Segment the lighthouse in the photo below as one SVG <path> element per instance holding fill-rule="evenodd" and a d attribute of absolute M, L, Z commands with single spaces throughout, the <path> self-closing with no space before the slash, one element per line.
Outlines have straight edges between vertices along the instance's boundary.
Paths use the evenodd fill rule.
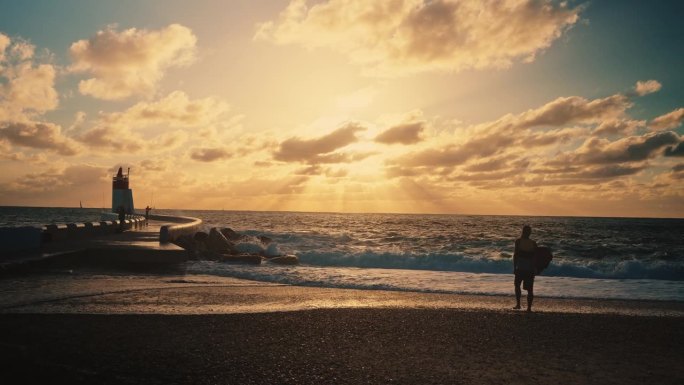
<path fill-rule="evenodd" d="M 117 174 L 113 178 L 112 201 L 112 212 L 118 212 L 119 207 L 123 207 L 127 215 L 128 214 L 134 214 L 134 208 L 132 191 L 129 187 L 129 178 L 130 168 L 128 169 L 127 174 L 123 175 L 122 167 L 119 167 Z"/>

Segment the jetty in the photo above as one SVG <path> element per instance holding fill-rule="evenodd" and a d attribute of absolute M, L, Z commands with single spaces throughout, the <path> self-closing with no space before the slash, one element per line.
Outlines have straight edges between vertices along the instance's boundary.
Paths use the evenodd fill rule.
<path fill-rule="evenodd" d="M 3 257 L 0 261 L 0 271 L 6 272 L 38 269 L 72 265 L 87 266 L 110 266 L 114 265 L 127 268 L 170 266 L 184 262 L 189 258 L 188 252 L 172 242 L 177 236 L 196 232 L 203 221 L 197 218 L 154 215 L 147 220 L 143 217 L 125 220 L 123 232 L 117 232 L 120 224 L 116 221 L 44 226 L 43 229 L 33 228 L 23 228 L 11 229 L 13 233 L 30 232 L 39 236 L 42 241 L 37 247 L 22 250 L 2 251 Z M 2 239 L 12 235 L 5 229 L 1 229 Z"/>
<path fill-rule="evenodd" d="M 0 272 L 5 272 L 55 266 L 83 265 L 102 266 L 116 265 L 133 268 L 144 266 L 169 266 L 178 264 L 187 260 L 189 256 L 187 251 L 173 243 L 178 236 L 198 232 L 203 221 L 197 218 L 165 215 L 150 215 L 148 206 L 144 215 L 136 213 L 133 203 L 133 194 L 129 186 L 129 173 L 124 174 L 120 167 L 117 174 L 113 179 L 112 200 L 112 211 L 101 213 L 101 221 L 82 223 L 52 224 L 41 227 L 20 227 L 0 228 Z"/>

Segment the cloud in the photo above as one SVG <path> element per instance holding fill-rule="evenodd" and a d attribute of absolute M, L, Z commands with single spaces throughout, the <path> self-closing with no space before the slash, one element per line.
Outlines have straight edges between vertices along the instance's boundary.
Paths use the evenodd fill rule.
<path fill-rule="evenodd" d="M 647 81 L 637 81 L 637 82 L 634 88 L 635 93 L 639 96 L 643 96 L 649 94 L 654 93 L 658 91 L 662 88 L 662 84 L 655 80 L 649 80 Z"/>
<path fill-rule="evenodd" d="M 34 46 L 27 42 L 20 39 L 11 39 L 5 35 L 0 34 L 0 101 L 0 122 L 17 121 L 29 121 L 34 115 L 43 113 L 54 109 L 58 106 L 59 100 L 57 92 L 54 87 L 56 72 L 55 68 L 50 64 L 40 64 L 34 63 Z"/>
<path fill-rule="evenodd" d="M 674 146 L 666 148 L 664 154 L 664 156 L 669 157 L 684 157 L 684 139 L 682 139 L 679 143 Z"/>
<path fill-rule="evenodd" d="M 105 168 L 83 164 L 77 164 L 62 169 L 52 168 L 36 173 L 29 173 L 12 182 L 6 187 L 6 191 L 17 194 L 30 195 L 45 193 L 64 192 L 73 197 L 75 192 L 77 192 L 92 196 L 94 191 L 102 186 L 98 181 L 104 181 L 108 176 Z"/>
<path fill-rule="evenodd" d="M 78 145 L 71 139 L 66 137 L 61 134 L 61 127 L 52 123 L 30 122 L 22 123 L 16 122 L 10 123 L 0 124 L 0 138 L 6 139 L 13 144 L 26 147 L 51 150 L 61 155 L 69 156 L 76 155 L 79 151 Z"/>
<path fill-rule="evenodd" d="M 333 153 L 333 151 L 337 150 L 357 141 L 356 133 L 360 131 L 364 131 L 366 128 L 357 123 L 350 122 L 328 134 L 315 139 L 302 139 L 295 137 L 283 141 L 273 155 L 274 159 L 287 162 L 329 163 L 333 163 L 345 161 L 350 158 L 345 154 Z"/>
<path fill-rule="evenodd" d="M 420 135 L 423 131 L 425 127 L 425 122 L 419 122 L 403 123 L 390 128 L 378 135 L 374 140 L 377 142 L 387 144 L 412 144 L 420 142 L 422 139 Z"/>
<path fill-rule="evenodd" d="M 673 129 L 679 127 L 684 121 L 684 108 L 679 108 L 666 114 L 657 117 L 653 119 L 649 125 L 650 128 L 654 130 L 664 130 Z"/>
<path fill-rule="evenodd" d="M 82 94 L 105 100 L 114 100 L 126 98 L 132 95 L 150 95 L 154 90 L 168 68 L 187 65 L 194 60 L 195 47 L 197 39 L 190 29 L 177 23 L 159 30 L 150 30 L 130 28 L 119 32 L 113 26 L 99 32 L 88 40 L 79 40 L 71 45 L 70 52 L 73 63 L 70 68 L 72 72 L 83 72 L 91 74 L 93 77 L 79 82 L 79 90 Z"/>
<path fill-rule="evenodd" d="M 582 7 L 568 8 L 565 2 L 558 3 L 547 0 L 532 1 L 508 0 L 489 1 L 469 0 L 398 0 L 381 2 L 361 0 L 330 0 L 311 5 L 305 0 L 292 0 L 275 21 L 269 21 L 259 24 L 255 39 L 268 41 L 278 44 L 294 44 L 309 48 L 332 48 L 347 56 L 352 62 L 364 65 L 370 73 L 383 76 L 435 70 L 458 71 L 468 69 L 505 68 L 517 61 L 532 61 L 539 52 L 547 48 L 578 20 Z"/>
<path fill-rule="evenodd" d="M 602 122 L 591 134 L 595 136 L 620 135 L 633 135 L 638 130 L 646 127 L 646 121 L 641 120 L 619 119 L 610 119 Z"/>
<path fill-rule="evenodd" d="M 115 151 L 127 150 L 133 152 L 138 152 L 144 149 L 151 151 L 166 151 L 180 146 L 187 142 L 190 136 L 187 132 L 177 130 L 172 132 L 165 132 L 150 139 L 146 139 L 136 132 L 146 127 L 157 126 L 167 129 L 175 127 L 203 129 L 217 121 L 230 108 L 226 103 L 214 97 L 192 100 L 184 93 L 180 91 L 174 91 L 165 97 L 153 102 L 142 101 L 121 112 L 107 113 L 101 113 L 93 127 L 79 134 L 76 138 L 83 143 L 103 149 L 109 149 Z"/>
<path fill-rule="evenodd" d="M 484 123 L 469 127 L 466 135 L 459 135 L 460 141 L 452 141 L 420 151 L 407 154 L 388 162 L 390 166 L 411 167 L 451 167 L 463 165 L 473 159 L 481 159 L 519 150 L 530 151 L 561 144 L 580 138 L 588 132 L 588 128 L 567 126 L 577 125 L 590 127 L 599 124 L 624 120 L 625 111 L 632 106 L 630 99 L 620 93 L 608 97 L 591 100 L 575 96 L 558 98 L 540 107 L 528 110 L 517 115 L 509 114 L 491 122 Z M 603 131 L 610 131 L 604 125 Z M 398 174 L 395 169 L 392 174 Z M 631 123 L 622 123 L 627 126 Z"/>
<path fill-rule="evenodd" d="M 234 155 L 225 148 L 221 147 L 206 147 L 204 148 L 196 148 L 192 150 L 190 156 L 193 160 L 205 162 L 211 162 L 230 158 Z"/>
<path fill-rule="evenodd" d="M 145 127 L 153 125 L 164 125 L 178 127 L 189 127 L 207 125 L 213 122 L 222 114 L 229 110 L 228 104 L 215 97 L 192 100 L 182 91 L 173 91 L 165 97 L 153 102 L 142 101 L 122 112 L 101 115 L 102 122 L 107 124 L 128 125 L 139 127 Z"/>
<path fill-rule="evenodd" d="M 98 126 L 87 131 L 76 137 L 77 140 L 85 144 L 102 149 L 107 149 L 119 152 L 124 151 L 134 153 L 138 152 L 145 148 L 146 144 L 145 140 L 138 135 L 131 133 L 127 128 L 118 128 L 114 126 Z"/>
<path fill-rule="evenodd" d="M 680 140 L 677 134 L 667 131 L 668 132 L 649 133 L 642 136 L 634 136 L 625 138 L 612 142 L 608 140 L 593 137 L 588 139 L 575 151 L 571 153 L 563 154 L 553 161 L 555 163 L 568 164 L 600 164 L 613 163 L 636 162 L 643 161 L 654 157 L 659 154 L 659 151 L 669 145 L 677 144 Z"/>
<path fill-rule="evenodd" d="M 617 118 L 623 115 L 625 111 L 633 105 L 627 96 L 616 94 L 605 98 L 590 100 L 580 97 L 575 96 L 567 97 L 561 97 L 539 108 L 527 111 L 516 118 L 514 123 L 517 127 L 524 128 L 543 126 L 559 126 L 576 123 L 594 123 Z"/>
<path fill-rule="evenodd" d="M 684 163 L 680 163 L 674 166 L 673 166 L 671 170 L 670 177 L 676 180 L 684 180 Z"/>
<path fill-rule="evenodd" d="M 9 46 L 11 42 L 11 40 L 7 35 L 0 33 L 0 61 L 4 61 L 5 59 L 5 51 Z"/>

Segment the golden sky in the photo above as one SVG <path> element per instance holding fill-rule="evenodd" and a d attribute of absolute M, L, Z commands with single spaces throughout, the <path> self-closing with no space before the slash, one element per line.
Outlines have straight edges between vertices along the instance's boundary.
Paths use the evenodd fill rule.
<path fill-rule="evenodd" d="M 196 1 L 150 1 L 143 4 L 124 2 L 118 6 L 73 0 L 59 7 L 51 2 L 35 2 L 40 14 L 20 4 L 9 7 L 0 20 L 0 205 L 65 206 L 108 207 L 113 175 L 119 167 L 129 168 L 137 207 L 196 209 L 673 217 L 684 217 L 684 122 L 682 36 L 669 1 L 657 10 L 642 4 L 506 0 L 496 1 L 452 0 Z M 619 23 L 610 15 L 621 14 Z"/>

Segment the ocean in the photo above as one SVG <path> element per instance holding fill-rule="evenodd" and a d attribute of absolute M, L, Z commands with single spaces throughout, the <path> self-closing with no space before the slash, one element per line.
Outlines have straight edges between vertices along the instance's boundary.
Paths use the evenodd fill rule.
<path fill-rule="evenodd" d="M 296 266 L 282 266 L 265 263 L 260 266 L 234 265 L 209 261 L 188 262 L 187 273 L 238 277 L 252 280 L 311 286 L 493 295 L 510 295 L 513 291 L 512 260 L 513 244 L 525 223 L 533 227 L 532 237 L 541 246 L 549 246 L 555 255 L 551 264 L 535 281 L 535 295 L 543 297 L 660 300 L 684 301 L 684 219 L 554 217 L 317 213 L 186 210 L 154 210 L 158 214 L 191 216 L 203 219 L 205 228 L 226 227 L 254 237 L 238 246 L 244 251 L 260 251 L 262 247 L 255 237 L 262 234 L 274 240 L 279 253 L 299 256 L 300 264 Z M 99 209 L 0 207 L 0 226 L 19 226 L 99 220 Z"/>

